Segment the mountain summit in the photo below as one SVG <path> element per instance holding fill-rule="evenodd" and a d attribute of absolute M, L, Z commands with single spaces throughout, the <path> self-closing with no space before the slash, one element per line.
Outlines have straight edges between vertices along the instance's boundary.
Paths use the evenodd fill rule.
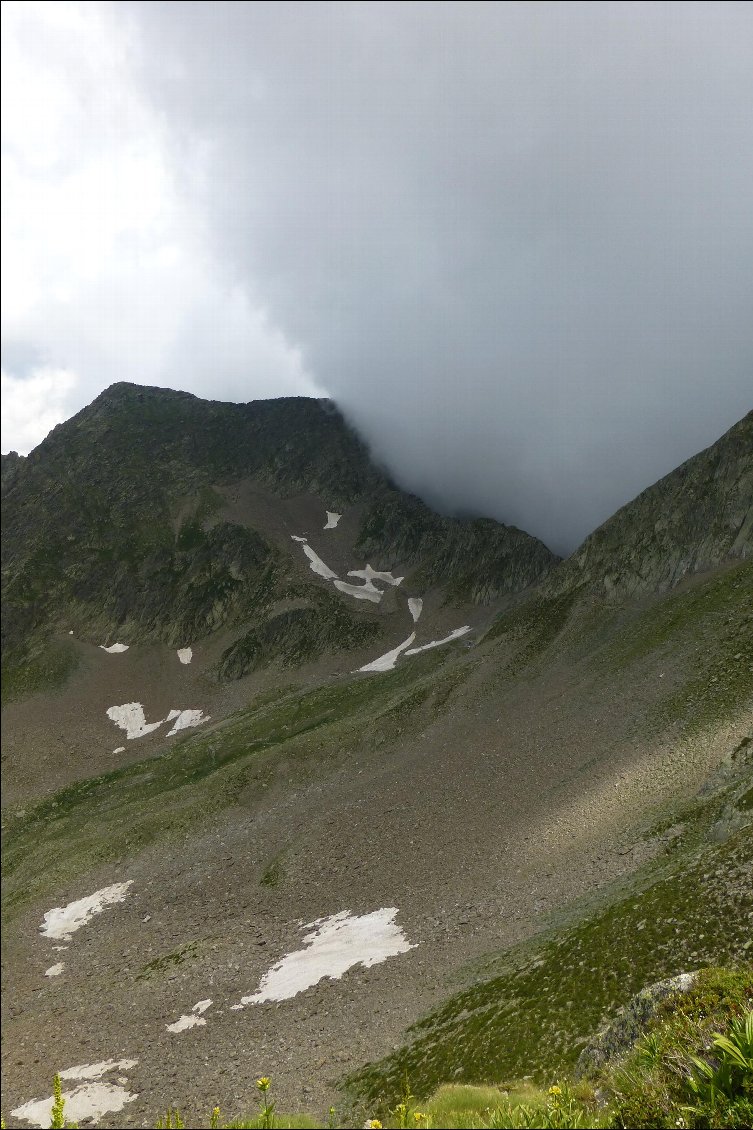
<path fill-rule="evenodd" d="M 593 533 L 551 578 L 551 588 L 558 589 L 580 583 L 622 596 L 649 591 L 667 591 L 687 576 L 716 568 L 725 561 L 753 556 L 753 410 L 708 448 L 694 456 L 629 502 Z"/>
<path fill-rule="evenodd" d="M 331 538 L 342 553 L 346 536 L 351 567 L 368 563 L 377 570 L 399 570 L 425 587 L 451 589 L 454 599 L 481 606 L 537 582 L 558 560 L 541 542 L 518 530 L 489 520 L 470 521 L 441 517 L 416 498 L 401 492 L 370 459 L 367 450 L 331 402 L 297 398 L 235 404 L 207 402 L 185 393 L 120 383 L 109 388 L 77 416 L 56 428 L 26 460 L 4 460 L 3 648 L 13 654 L 62 621 L 105 635 L 125 630 L 135 639 L 192 640 L 253 615 L 258 626 L 285 599 L 302 599 L 293 582 L 302 554 L 291 538 L 322 529 L 326 511 L 348 513 L 347 520 Z"/>

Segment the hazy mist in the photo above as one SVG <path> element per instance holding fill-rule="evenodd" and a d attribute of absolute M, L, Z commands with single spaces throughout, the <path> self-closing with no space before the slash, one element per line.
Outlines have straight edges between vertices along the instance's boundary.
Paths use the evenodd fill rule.
<path fill-rule="evenodd" d="M 261 314 L 299 375 L 334 398 L 402 484 L 448 510 L 490 515 L 536 534 L 559 552 L 567 552 L 620 505 L 718 436 L 749 410 L 753 401 L 753 228 L 750 187 L 753 182 L 753 7 L 734 3 L 150 3 L 117 4 L 106 12 L 128 61 L 128 82 L 150 114 L 186 231 L 200 232 L 204 268 L 217 298 L 204 317 L 177 319 L 169 347 L 132 369 L 124 356 L 120 379 L 150 379 L 214 398 L 261 396 L 240 318 L 229 359 L 222 296 L 232 294 Z M 275 383 L 274 349 L 263 389 Z"/>

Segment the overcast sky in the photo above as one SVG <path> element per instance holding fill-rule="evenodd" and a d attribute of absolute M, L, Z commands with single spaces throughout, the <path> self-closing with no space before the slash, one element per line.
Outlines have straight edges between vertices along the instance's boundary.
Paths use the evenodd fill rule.
<path fill-rule="evenodd" d="M 753 6 L 746 3 L 80 3 L 3 2 L 3 449 L 27 450 L 116 379 L 158 384 L 228 401 L 301 394 L 334 397 L 404 486 L 453 511 L 486 514 L 529 530 L 563 553 L 640 490 L 715 439 L 753 406 Z"/>

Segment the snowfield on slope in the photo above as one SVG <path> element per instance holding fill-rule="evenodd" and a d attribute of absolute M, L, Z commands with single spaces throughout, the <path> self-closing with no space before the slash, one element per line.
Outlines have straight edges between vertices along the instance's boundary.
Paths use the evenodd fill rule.
<path fill-rule="evenodd" d="M 171 709 L 166 717 L 154 723 L 147 723 L 143 705 L 137 701 L 107 708 L 106 714 L 118 727 L 126 731 L 127 740 L 134 740 L 154 731 L 166 722 L 173 722 L 173 727 L 167 732 L 169 737 L 186 728 L 198 726 L 209 720 L 209 716 L 205 716 L 202 709 Z"/>
<path fill-rule="evenodd" d="M 125 1086 L 127 1080 L 122 1077 L 115 1083 L 99 1081 L 103 1075 L 114 1070 L 125 1072 L 136 1066 L 137 1060 L 110 1060 L 92 1064 L 85 1064 L 63 1070 L 59 1073 L 62 1084 L 69 1081 L 81 1083 L 71 1091 L 63 1091 L 65 1119 L 66 1125 L 85 1120 L 95 1121 L 107 1113 L 116 1113 L 122 1110 L 125 1104 L 136 1099 L 139 1095 L 130 1093 Z M 52 1096 L 46 1099 L 32 1100 L 11 1111 L 14 1117 L 45 1129 L 52 1125 L 52 1109 L 54 1100 Z"/>
<path fill-rule="evenodd" d="M 310 568 L 316 573 L 326 579 L 336 579 L 337 575 L 315 552 L 308 543 L 304 543 L 302 547 L 310 562 Z"/>
<path fill-rule="evenodd" d="M 391 572 L 374 570 L 369 563 L 364 568 L 349 571 L 348 576 L 363 580 L 363 584 L 359 585 L 340 580 L 337 573 L 329 567 L 308 543 L 307 539 L 298 535 L 290 535 L 293 540 L 300 543 L 309 561 L 311 570 L 325 579 L 333 581 L 335 587 L 341 592 L 356 599 L 379 603 L 385 591 L 376 587 L 373 582 L 377 580 L 387 585 L 396 586 L 402 583 L 404 577 L 394 577 Z"/>
<path fill-rule="evenodd" d="M 406 640 L 390 651 L 358 669 L 361 672 L 380 672 L 390 670 L 394 668 L 401 653 L 413 643 L 415 639 L 415 631 Z"/>
<path fill-rule="evenodd" d="M 416 597 L 410 597 L 408 600 L 408 607 L 414 622 L 417 622 L 421 614 L 423 606 L 423 602 L 422 598 Z"/>
<path fill-rule="evenodd" d="M 381 601 L 383 593 L 378 589 L 369 580 L 363 585 L 354 585 L 341 580 L 335 580 L 334 585 L 338 590 L 357 599 L 366 599 L 378 604 Z"/>
<path fill-rule="evenodd" d="M 124 901 L 134 880 L 129 880 L 100 889 L 90 895 L 74 901 L 61 908 L 53 908 L 45 913 L 40 931 L 43 935 L 55 940 L 69 941 L 73 934 L 108 907 Z"/>
<path fill-rule="evenodd" d="M 373 569 L 368 563 L 363 570 L 350 570 L 347 575 L 358 578 L 363 578 L 366 582 L 370 582 L 374 580 L 379 580 L 393 586 L 397 586 L 401 584 L 405 577 L 394 577 L 391 571 L 378 571 Z"/>
<path fill-rule="evenodd" d="M 303 938 L 304 947 L 285 956 L 263 976 L 258 990 L 255 994 L 243 997 L 240 1003 L 230 1007 L 237 1010 L 252 1004 L 290 999 L 326 978 L 339 980 L 347 970 L 358 964 L 367 968 L 390 957 L 407 952 L 416 946 L 407 941 L 402 929 L 393 922 L 399 908 L 392 907 L 357 916 L 346 910 L 313 922 L 304 928 L 313 930 Z"/>
<path fill-rule="evenodd" d="M 460 628 L 456 629 L 440 640 L 436 640 L 415 648 L 411 648 L 404 653 L 408 656 L 413 655 L 445 644 L 453 640 L 461 637 L 471 631 L 471 627 L 467 625 Z"/>

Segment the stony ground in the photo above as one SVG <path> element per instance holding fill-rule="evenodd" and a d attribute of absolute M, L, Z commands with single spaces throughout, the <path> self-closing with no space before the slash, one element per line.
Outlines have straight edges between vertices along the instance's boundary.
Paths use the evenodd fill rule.
<path fill-rule="evenodd" d="M 534 934 L 547 914 L 633 870 L 655 849 L 638 831 L 671 800 L 691 795 L 744 731 L 744 723 L 685 744 L 641 737 L 640 723 L 662 685 L 651 669 L 617 687 L 582 665 L 570 666 L 566 654 L 537 677 L 502 680 L 478 649 L 453 661 L 474 664 L 451 706 L 432 722 L 411 723 L 386 742 L 364 732 L 355 747 L 335 751 L 313 768 L 278 756 L 266 784 L 178 842 L 169 838 L 115 864 L 105 865 L 13 913 L 4 935 L 3 1112 L 48 1093 L 53 1070 L 110 1058 L 139 1061 L 126 1075 L 138 1099 L 100 1125 L 148 1125 L 169 1102 L 195 1115 L 217 1103 L 233 1114 L 249 1108 L 256 1075 L 271 1075 L 280 1106 L 321 1111 L 340 1100 L 334 1085 L 348 1071 L 393 1049 L 409 1024 L 457 988 L 467 963 Z M 399 908 L 397 920 L 415 949 L 367 969 L 354 967 L 338 981 L 326 980 L 291 1000 L 230 1010 L 242 995 L 254 993 L 265 970 L 299 946 L 305 922 L 346 909 L 362 914 L 386 906 Z M 125 879 L 133 881 L 129 896 L 76 933 L 64 953 L 38 931 L 45 911 Z M 96 695 L 105 701 L 114 689 L 107 664 L 129 661 L 134 695 L 137 689 L 138 650 L 119 657 L 104 656 Z M 207 997 L 213 1000 L 206 1025 L 173 1035 L 165 1027 Z M 155 695 L 157 711 L 173 703 L 180 678 L 200 679 L 200 654 L 193 669 L 174 669 Z M 278 886 L 260 881 L 271 862 L 282 860 Z M 147 682 L 156 690 L 160 656 L 149 653 Z M 83 711 L 82 691 L 74 689 L 65 711 Z M 62 976 L 46 979 L 43 971 L 60 959 L 66 963 Z M 148 963 L 172 953 L 179 959 L 150 972 Z M 34 741 L 42 741 L 46 726 L 40 717 Z"/>

